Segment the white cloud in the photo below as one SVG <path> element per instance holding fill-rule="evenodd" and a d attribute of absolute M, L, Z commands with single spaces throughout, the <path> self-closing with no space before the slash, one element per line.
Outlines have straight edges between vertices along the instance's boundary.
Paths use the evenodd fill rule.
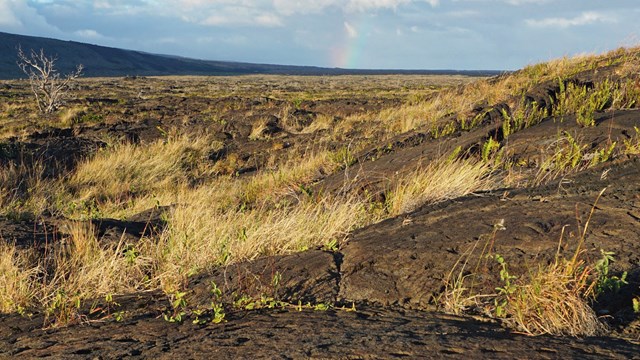
<path fill-rule="evenodd" d="M 218 15 L 212 15 L 201 21 L 200 20 L 200 24 L 204 25 L 217 26 L 227 25 L 229 24 L 231 19 L 228 18 L 224 16 Z M 183 17 L 184 20 L 188 21 L 192 21 L 191 19 L 187 17 Z"/>
<path fill-rule="evenodd" d="M 89 39 L 102 39 L 105 37 L 96 31 L 91 29 L 81 29 L 83 30 L 78 30 L 74 32 L 74 34 L 82 38 Z"/>
<path fill-rule="evenodd" d="M 616 22 L 615 18 L 596 12 L 590 11 L 592 12 L 585 12 L 578 16 L 571 18 L 553 17 L 541 19 L 529 19 L 525 20 L 526 24 L 532 27 L 540 27 L 542 28 L 546 27 L 565 28 L 586 25 L 601 22 Z"/>
<path fill-rule="evenodd" d="M 283 22 L 280 17 L 272 13 L 268 13 L 245 7 L 227 7 L 214 12 L 215 14 L 200 20 L 196 16 L 188 17 L 182 17 L 190 22 L 196 22 L 203 25 L 214 26 L 247 26 L 270 27 L 276 27 L 283 26 Z"/>
<path fill-rule="evenodd" d="M 0 31 L 5 31 L 26 34 L 46 33 L 50 36 L 57 36 L 61 34 L 59 29 L 49 24 L 45 18 L 39 14 L 37 10 L 29 4 L 28 0 L 0 0 Z"/>
<path fill-rule="evenodd" d="M 254 20 L 256 24 L 267 27 L 278 27 L 283 26 L 283 23 L 281 19 L 277 15 L 273 14 L 265 13 L 267 14 L 261 14 L 254 17 Z"/>
<path fill-rule="evenodd" d="M 21 22 L 14 13 L 11 7 L 11 1 L 7 0 L 0 0 L 0 26 L 15 27 L 21 26 L 22 24 Z"/>
<path fill-rule="evenodd" d="M 383 8 L 390 9 L 394 9 L 401 5 L 411 2 L 411 0 L 349 0 L 344 8 L 348 11 L 366 11 L 370 10 Z"/>
<path fill-rule="evenodd" d="M 273 0 L 273 6 L 275 10 L 284 15 L 292 15 L 297 13 L 302 14 L 308 14 L 319 13 L 324 9 L 328 7 L 333 6 L 340 3 L 340 1 L 334 0 L 310 0 L 306 1 L 290 0 Z"/>
<path fill-rule="evenodd" d="M 273 0 L 273 6 L 278 12 L 284 15 L 319 13 L 328 8 L 336 8 L 348 12 L 361 12 L 372 11 L 380 9 L 396 9 L 397 7 L 411 3 L 427 3 L 434 7 L 439 5 L 440 0 L 310 0 L 306 1 L 292 0 Z"/>
<path fill-rule="evenodd" d="M 344 22 L 344 24 L 345 30 L 349 38 L 355 38 L 358 36 L 358 32 L 357 31 L 352 25 L 347 22 Z"/>
<path fill-rule="evenodd" d="M 97 9 L 110 9 L 112 6 L 109 1 L 103 0 L 95 0 L 93 6 Z"/>
<path fill-rule="evenodd" d="M 547 3 L 551 0 L 504 0 L 509 4 L 514 5 L 533 4 L 542 4 Z"/>
<path fill-rule="evenodd" d="M 460 2 L 483 3 L 507 3 L 507 4 L 516 6 L 528 4 L 542 4 L 549 3 L 554 0 L 450 0 L 455 3 Z"/>

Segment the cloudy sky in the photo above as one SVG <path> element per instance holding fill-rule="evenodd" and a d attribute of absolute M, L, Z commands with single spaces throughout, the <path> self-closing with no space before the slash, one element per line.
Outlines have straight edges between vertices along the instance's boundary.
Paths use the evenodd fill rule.
<path fill-rule="evenodd" d="M 640 43 L 640 0 L 634 0 L 92 0 L 0 0 L 0 31 L 78 41 L 123 48 L 204 59 L 351 68 L 442 69 L 516 69 L 535 62 L 574 54 L 600 52 Z"/>

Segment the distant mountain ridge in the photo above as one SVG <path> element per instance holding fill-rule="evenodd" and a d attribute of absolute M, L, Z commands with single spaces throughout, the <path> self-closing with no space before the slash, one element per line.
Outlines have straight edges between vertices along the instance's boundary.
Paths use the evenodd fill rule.
<path fill-rule="evenodd" d="M 77 64 L 84 64 L 83 74 L 88 77 L 137 75 L 142 76 L 181 75 L 230 75 L 263 74 L 318 75 L 369 74 L 448 74 L 478 76 L 498 75 L 501 71 L 416 70 L 357 70 L 308 66 L 296 66 L 201 60 L 165 55 L 152 54 L 143 52 L 47 38 L 12 34 L 0 32 L 0 79 L 13 79 L 26 77 L 16 65 L 18 45 L 25 51 L 44 49 L 47 55 L 57 55 L 56 67 L 63 73 L 71 72 Z"/>

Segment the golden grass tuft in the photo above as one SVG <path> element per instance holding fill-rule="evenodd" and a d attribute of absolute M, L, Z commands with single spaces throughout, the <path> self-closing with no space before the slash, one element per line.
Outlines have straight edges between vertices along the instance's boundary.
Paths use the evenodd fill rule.
<path fill-rule="evenodd" d="M 299 199 L 297 204 L 271 208 L 238 208 L 234 210 L 221 211 L 215 200 L 218 189 L 212 188 L 201 188 L 194 191 L 186 191 L 178 193 L 175 200 L 179 204 L 172 213 L 169 219 L 169 227 L 160 237 L 154 258 L 157 262 L 157 278 L 163 289 L 169 292 L 177 290 L 189 275 L 210 267 L 254 259 L 261 256 L 288 254 L 324 245 L 333 240 L 341 242 L 350 230 L 374 221 L 368 214 L 364 199 L 341 199 L 329 197 Z"/>
<path fill-rule="evenodd" d="M 485 245 L 479 255 L 476 250 L 481 240 L 477 240 L 471 248 L 463 254 L 453 267 L 445 280 L 445 289 L 437 300 L 444 311 L 455 314 L 462 314 L 472 309 L 479 309 L 487 315 L 501 319 L 506 325 L 529 335 L 540 335 L 544 334 L 578 336 L 592 336 L 600 334 L 606 330 L 606 325 L 600 320 L 591 306 L 596 294 L 596 289 L 605 274 L 599 273 L 604 270 L 599 267 L 597 262 L 588 262 L 583 259 L 586 233 L 598 201 L 605 190 L 602 190 L 595 201 L 572 256 L 567 258 L 560 254 L 564 233 L 564 228 L 560 238 L 555 261 L 547 265 L 540 265 L 518 277 L 511 274 L 507 262 L 498 254 L 492 253 L 496 233 L 503 224 L 495 224 L 492 236 L 487 237 Z M 500 286 L 496 288 L 496 293 L 483 293 L 475 288 L 480 283 L 482 275 L 478 273 L 480 264 L 490 259 L 497 260 L 500 267 Z M 472 272 L 468 267 L 470 261 L 476 261 L 476 266 Z"/>
<path fill-rule="evenodd" d="M 7 244 L 4 239 L 0 239 L 0 313 L 5 313 L 15 311 L 19 311 L 31 305 L 33 300 L 36 296 L 35 281 L 38 272 L 36 268 L 27 268 L 28 260 L 25 254 L 18 251 L 14 245 Z"/>
<path fill-rule="evenodd" d="M 45 170 L 43 165 L 39 163 L 29 166 L 10 163 L 6 165 L 0 165 L 0 215 L 11 216 L 21 216 L 21 214 L 40 214 L 47 210 L 55 212 L 55 204 L 60 202 L 65 196 L 65 191 L 63 182 L 58 179 L 47 179 L 44 175 Z"/>
<path fill-rule="evenodd" d="M 60 124 L 64 126 L 71 126 L 79 121 L 80 117 L 86 114 L 89 108 L 85 106 L 74 106 L 72 107 L 67 107 L 61 110 L 59 116 Z"/>
<path fill-rule="evenodd" d="M 490 189 L 495 187 L 495 181 L 490 177 L 491 167 L 488 163 L 472 159 L 461 159 L 453 160 L 446 158 L 441 158 L 430 163 L 425 167 L 403 176 L 397 180 L 395 187 L 390 193 L 388 200 L 390 207 L 389 211 L 392 216 L 412 211 L 425 204 L 438 202 L 462 196 L 477 191 Z"/>
<path fill-rule="evenodd" d="M 53 257 L 48 263 L 40 264 L 45 274 L 40 280 L 37 300 L 40 306 L 46 310 L 48 320 L 52 325 L 61 324 L 77 321 L 78 311 L 83 300 L 88 299 L 102 297 L 108 294 L 124 293 L 144 289 L 148 281 L 146 277 L 149 269 L 149 263 L 144 256 L 124 256 L 126 244 L 121 240 L 118 244 L 110 245 L 102 245 L 96 236 L 96 232 L 91 223 L 78 221 L 69 223 L 68 230 L 70 235 L 53 249 Z"/>
<path fill-rule="evenodd" d="M 589 304 L 593 298 L 595 285 L 590 276 L 593 270 L 592 266 L 585 266 L 584 262 L 575 263 L 563 259 L 547 266 L 539 266 L 522 280 L 516 283 L 512 293 L 506 295 L 506 305 L 504 312 L 508 317 L 504 321 L 518 330 L 531 335 L 547 334 L 577 336 L 592 336 L 600 334 L 606 328 Z"/>
<path fill-rule="evenodd" d="M 119 144 L 101 151 L 92 158 L 80 163 L 68 182 L 69 187 L 75 190 L 75 203 L 97 202 L 105 216 L 119 215 L 118 210 L 128 206 L 137 199 L 172 191 L 175 186 L 182 183 L 196 183 L 211 177 L 214 170 L 207 159 L 210 150 L 219 145 L 204 136 L 195 137 L 181 136 L 171 136 L 165 140 L 160 140 L 147 145 L 140 145 L 127 143 Z"/>

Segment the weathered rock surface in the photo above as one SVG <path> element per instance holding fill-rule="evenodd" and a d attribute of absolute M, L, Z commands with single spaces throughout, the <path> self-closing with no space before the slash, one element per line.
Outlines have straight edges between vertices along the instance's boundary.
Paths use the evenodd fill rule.
<path fill-rule="evenodd" d="M 4 326 L 0 327 L 0 356 L 20 358 L 83 359 L 136 359 L 141 358 L 170 359 L 178 357 L 191 359 L 230 358 L 284 358 L 288 359 L 319 358 L 375 359 L 384 358 L 483 358 L 502 359 L 525 358 L 556 359 L 565 358 L 598 359 L 605 358 L 624 359 L 639 358 L 640 346 L 623 340 L 607 338 L 556 338 L 547 336 L 529 337 L 512 333 L 496 324 L 439 314 L 392 308 L 362 308 L 355 312 L 339 311 L 283 311 L 279 310 L 239 312 L 228 315 L 228 322 L 223 324 L 196 325 L 189 322 L 169 323 L 148 313 L 121 323 L 112 322 L 94 323 L 55 330 L 30 329 L 23 327 L 8 327 L 15 317 L 2 318 Z"/>
<path fill-rule="evenodd" d="M 0 358 L 107 359 L 134 358 L 416 358 L 594 358 L 640 358 L 640 321 L 631 309 L 632 299 L 640 296 L 640 156 L 619 155 L 617 159 L 542 186 L 479 193 L 433 205 L 354 231 L 335 253 L 316 249 L 293 255 L 270 257 L 210 270 L 190 278 L 185 299 L 190 309 L 206 308 L 214 301 L 223 303 L 227 322 L 196 324 L 193 311 L 177 324 L 162 319 L 172 309 L 168 298 L 159 292 L 124 295 L 114 299 L 119 305 L 105 312 L 90 313 L 78 319 L 79 324 L 57 329 L 43 329 L 44 315 L 0 315 Z M 607 336 L 580 339 L 548 336 L 530 337 L 512 332 L 494 322 L 446 315 L 433 311 L 447 276 L 468 251 L 486 248 L 503 256 L 515 276 L 523 275 L 529 267 L 551 262 L 557 253 L 572 254 L 588 222 L 583 250 L 590 259 L 600 258 L 601 250 L 613 252 L 616 260 L 611 266 L 611 274 L 628 273 L 627 284 L 618 293 L 597 301 L 596 310 L 610 319 L 611 331 Z M 479 127 L 471 131 L 458 131 L 448 138 L 432 141 L 425 129 L 401 135 L 389 142 L 363 152 L 349 176 L 363 180 L 352 185 L 380 192 L 392 174 L 413 171 L 420 163 L 439 157 L 458 147 L 473 153 L 489 137 L 500 137 L 502 122 L 500 111 L 507 104 L 498 104 L 485 114 Z M 582 128 L 569 118 L 557 123 L 550 119 L 509 136 L 504 151 L 518 161 L 536 165 L 545 152 L 551 152 L 561 130 L 581 138 L 588 152 L 614 141 L 629 140 L 640 122 L 640 110 L 598 113 L 594 127 Z M 63 170 L 71 169 L 79 159 L 94 152 L 101 144 L 86 139 L 102 131 L 140 143 L 162 137 L 157 121 L 143 120 L 136 127 L 124 122 L 101 126 L 79 128 L 80 139 L 70 141 L 76 134 L 67 132 L 36 135 L 23 144 L 14 139 L 0 151 L 0 161 L 15 162 L 19 149 L 27 149 L 36 158 L 59 158 L 69 151 L 75 154 Z M 33 249 L 42 254 L 46 244 L 67 237 L 62 220 L 46 217 L 31 219 L 0 218 L 0 240 L 14 242 L 20 250 Z M 92 221 L 98 237 L 107 245 L 123 237 L 130 242 L 165 226 L 158 211 L 151 211 L 125 221 L 106 219 Z M 270 143 L 258 144 L 237 140 L 251 131 L 250 124 L 222 125 L 216 131 L 223 135 L 224 151 L 210 156 L 212 161 L 223 159 L 227 151 L 271 149 Z M 265 297 L 283 300 L 288 306 L 247 311 L 232 305 L 242 295 L 250 299 Z M 340 112 L 329 114 L 337 117 L 382 107 L 384 102 L 367 104 L 344 100 Z M 242 99 L 224 98 L 219 105 L 265 106 L 259 115 L 270 116 L 269 99 L 258 99 L 256 105 Z M 344 187 L 345 173 L 328 176 L 315 187 L 334 192 Z M 527 95 L 541 105 L 559 90 L 547 83 Z M 152 110 L 175 117 L 167 102 L 188 101 L 160 98 L 154 102 Z M 494 291 L 497 277 L 487 276 L 477 283 L 478 291 Z M 317 114 L 310 110 L 293 114 L 300 124 L 313 120 Z M 480 267 L 483 274 L 495 274 L 499 267 L 489 260 Z M 314 304 L 333 304 L 331 311 L 312 310 Z M 240 109 L 225 114 L 225 121 L 244 114 Z M 222 291 L 221 299 L 212 294 L 213 283 Z M 319 102 L 314 111 L 333 105 Z M 310 138 L 301 135 L 296 141 L 303 143 Z M 121 312 L 121 321 L 116 321 L 115 312 Z"/>

